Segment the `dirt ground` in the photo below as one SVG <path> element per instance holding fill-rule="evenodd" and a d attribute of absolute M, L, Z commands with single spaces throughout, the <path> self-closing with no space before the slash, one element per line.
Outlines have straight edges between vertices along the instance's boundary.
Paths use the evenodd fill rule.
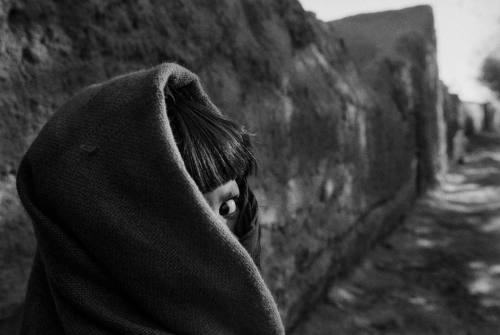
<path fill-rule="evenodd" d="M 358 334 L 500 334 L 500 135 L 484 134 L 471 139 L 469 151 L 462 164 L 452 169 L 446 176 L 441 185 L 420 199 L 403 224 L 385 241 L 381 243 L 349 278 L 333 285 L 325 299 L 310 312 L 308 319 L 293 331 L 293 335 Z"/>

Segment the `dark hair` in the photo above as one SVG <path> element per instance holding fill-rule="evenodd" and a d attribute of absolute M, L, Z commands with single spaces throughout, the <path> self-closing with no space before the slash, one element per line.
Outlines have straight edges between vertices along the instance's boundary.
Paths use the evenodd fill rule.
<path fill-rule="evenodd" d="M 187 87 L 169 91 L 167 97 L 167 111 L 172 131 L 188 172 L 194 180 L 202 193 L 209 192 L 234 178 L 240 186 L 246 183 L 247 176 L 256 171 L 256 159 L 252 152 L 249 135 L 245 128 L 239 126 L 227 117 L 214 111 L 208 106 L 191 98 Z"/>

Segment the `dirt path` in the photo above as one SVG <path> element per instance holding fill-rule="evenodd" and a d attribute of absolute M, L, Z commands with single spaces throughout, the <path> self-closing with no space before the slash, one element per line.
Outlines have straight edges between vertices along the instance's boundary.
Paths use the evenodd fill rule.
<path fill-rule="evenodd" d="M 463 165 L 457 167 L 447 175 L 441 187 L 420 199 L 401 227 L 373 251 L 367 260 L 347 280 L 337 283 L 330 289 L 328 297 L 311 312 L 309 319 L 294 331 L 292 335 L 355 334 L 500 334 L 500 135 L 481 135 L 471 141 L 471 148 Z"/>

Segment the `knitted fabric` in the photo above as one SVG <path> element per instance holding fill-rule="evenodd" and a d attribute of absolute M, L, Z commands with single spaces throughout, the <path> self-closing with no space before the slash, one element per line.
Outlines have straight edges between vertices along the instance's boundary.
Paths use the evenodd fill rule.
<path fill-rule="evenodd" d="M 217 110 L 203 90 L 196 75 L 179 65 L 168 63 L 150 69 L 129 74 L 86 88 L 58 110 L 44 127 L 23 158 L 18 171 L 17 186 L 22 203 L 33 220 L 38 245 L 26 296 L 21 334 L 263 334 L 284 334 L 283 326 L 274 300 L 251 257 L 233 233 L 215 217 L 199 190 L 187 171 L 173 137 L 166 111 L 165 88 L 189 87 L 194 98 Z"/>

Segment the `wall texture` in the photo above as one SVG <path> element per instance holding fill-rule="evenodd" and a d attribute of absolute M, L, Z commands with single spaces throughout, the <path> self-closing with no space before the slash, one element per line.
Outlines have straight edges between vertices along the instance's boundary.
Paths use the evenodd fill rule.
<path fill-rule="evenodd" d="M 436 57 L 436 42 L 433 13 L 431 6 L 418 6 L 402 10 L 358 15 L 330 23 L 332 27 L 343 39 L 352 56 L 359 65 L 361 75 L 377 94 L 393 102 L 404 117 L 415 119 L 414 138 L 418 147 L 418 186 L 422 190 L 436 182 L 436 178 L 446 170 L 446 133 L 443 110 L 443 104 Z"/>
<path fill-rule="evenodd" d="M 263 230 L 263 275 L 278 303 L 288 329 L 297 323 L 304 311 L 322 295 L 326 284 L 348 270 L 380 236 L 390 231 L 411 204 L 419 188 L 424 190 L 445 167 L 443 152 L 446 143 L 442 109 L 438 97 L 438 80 L 432 12 L 428 6 L 390 13 L 390 21 L 405 20 L 404 31 L 394 31 L 376 16 L 362 16 L 326 24 L 304 11 L 296 0 L 224 0 L 211 2 L 194 0 L 91 1 L 79 2 L 47 0 L 0 0 L 0 13 L 0 190 L 0 312 L 6 317 L 21 302 L 35 244 L 30 224 L 15 195 L 14 177 L 19 159 L 48 117 L 69 97 L 84 86 L 125 72 L 151 66 L 164 61 L 176 61 L 198 73 L 215 102 L 224 111 L 256 133 L 255 144 L 259 162 L 259 174 L 252 182 L 261 205 Z"/>

